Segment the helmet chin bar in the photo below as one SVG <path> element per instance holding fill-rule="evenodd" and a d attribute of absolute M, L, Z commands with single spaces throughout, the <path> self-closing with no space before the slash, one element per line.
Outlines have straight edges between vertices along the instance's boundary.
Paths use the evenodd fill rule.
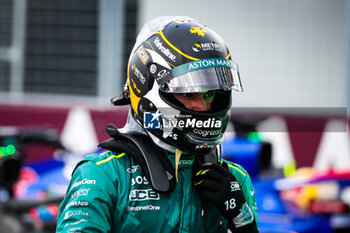
<path fill-rule="evenodd" d="M 188 140 L 190 142 L 194 144 L 203 145 L 216 145 L 222 143 L 223 139 L 223 135 L 222 132 L 218 138 L 218 139 L 213 140 L 204 138 L 200 138 L 193 135 L 190 134 L 192 133 L 186 133 L 185 136 Z"/>
<path fill-rule="evenodd" d="M 222 97 L 224 97 L 225 101 L 221 98 L 219 99 L 219 103 L 225 106 L 214 111 L 195 111 L 187 109 L 185 107 L 178 104 L 171 99 L 166 98 L 171 94 L 163 95 L 161 91 L 159 91 L 162 100 L 170 106 L 169 110 L 158 108 L 159 111 L 166 114 L 162 117 L 163 128 L 156 131 L 149 131 L 154 135 L 166 143 L 182 150 L 183 152 L 201 155 L 208 153 L 223 141 L 223 134 L 226 128 L 227 123 L 230 116 L 231 96 L 231 92 L 225 92 Z M 178 123 L 173 125 L 171 129 L 166 129 L 164 124 L 169 125 L 168 121 L 172 121 Z M 186 125 L 186 121 L 194 121 L 196 122 L 201 121 L 203 124 L 199 126 L 195 123 Z M 172 111 L 178 111 L 178 114 L 171 114 Z M 169 113 L 172 117 L 168 118 L 166 113 Z M 185 122 L 181 127 L 180 121 Z M 166 137 L 163 133 L 167 132 Z M 216 125 L 216 123 L 221 123 L 220 125 Z"/>

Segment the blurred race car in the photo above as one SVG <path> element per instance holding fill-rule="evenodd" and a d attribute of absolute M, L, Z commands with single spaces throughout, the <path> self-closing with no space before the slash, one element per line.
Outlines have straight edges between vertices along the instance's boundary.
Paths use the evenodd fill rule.
<path fill-rule="evenodd" d="M 345 171 L 339 171 L 331 170 L 320 172 L 310 168 L 304 168 L 298 169 L 286 178 L 284 170 L 278 169 L 274 169 L 271 165 L 272 149 L 272 145 L 262 140 L 258 132 L 254 131 L 248 132 L 237 134 L 235 137 L 225 140 L 223 144 L 223 157 L 242 165 L 251 176 L 255 192 L 258 210 L 258 220 L 260 231 L 264 233 L 272 232 L 281 233 L 285 232 L 314 233 L 350 232 L 350 169 Z"/>
<path fill-rule="evenodd" d="M 55 232 L 56 220 L 58 210 L 58 206 L 64 195 L 69 182 L 69 176 L 64 175 L 70 163 L 64 158 L 74 158 L 69 151 L 67 151 L 61 143 L 57 132 L 51 129 L 35 128 L 0 127 L 0 226 L 1 232 L 11 233 L 46 232 Z M 43 158 L 32 161 L 26 158 L 27 152 L 34 145 L 39 148 L 38 153 L 47 153 L 47 146 L 52 147 L 51 153 L 59 151 L 61 155 L 59 156 L 50 154 Z"/>

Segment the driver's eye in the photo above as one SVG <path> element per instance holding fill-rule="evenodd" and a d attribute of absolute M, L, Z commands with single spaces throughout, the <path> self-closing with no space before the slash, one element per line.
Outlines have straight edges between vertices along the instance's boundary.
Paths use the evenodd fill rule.
<path fill-rule="evenodd" d="M 192 93 L 182 93 L 181 96 L 184 97 L 189 98 L 193 96 Z"/>
<path fill-rule="evenodd" d="M 209 92 L 208 92 L 204 94 L 204 97 L 207 98 L 213 97 L 215 94 L 215 92 L 213 91 Z"/>

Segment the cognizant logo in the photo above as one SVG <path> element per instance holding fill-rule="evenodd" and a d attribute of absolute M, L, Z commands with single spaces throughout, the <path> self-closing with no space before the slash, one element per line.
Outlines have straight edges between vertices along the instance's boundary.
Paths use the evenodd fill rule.
<path fill-rule="evenodd" d="M 172 128 L 176 127 L 181 128 L 221 128 L 222 124 L 223 123 L 219 120 L 214 118 L 209 118 L 205 120 L 199 120 L 194 118 L 190 118 L 190 117 L 184 119 L 180 118 L 180 119 L 174 117 L 168 118 L 165 119 L 161 117 L 162 114 L 158 111 L 156 112 L 144 112 L 143 118 L 144 122 L 143 125 L 145 129 L 160 129 L 163 125 L 163 128 Z"/>

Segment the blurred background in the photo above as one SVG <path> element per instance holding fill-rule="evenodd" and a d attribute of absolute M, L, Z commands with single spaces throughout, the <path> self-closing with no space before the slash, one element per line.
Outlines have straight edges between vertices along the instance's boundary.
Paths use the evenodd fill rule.
<path fill-rule="evenodd" d="M 244 166 L 250 174 L 255 185 L 259 214 L 259 224 L 262 232 L 340 232 L 349 230 L 350 181 L 350 140 L 349 127 L 350 91 L 350 0 L 216 0 L 171 1 L 151 0 L 0 0 L 0 220 L 0 226 L 8 227 L 6 232 L 53 232 L 57 207 L 65 190 L 72 168 L 85 154 L 95 151 L 99 142 L 108 138 L 105 129 L 108 122 L 122 128 L 125 123 L 128 108 L 112 107 L 109 99 L 119 93 L 126 79 L 126 66 L 130 51 L 143 24 L 154 17 L 169 15 L 185 15 L 196 19 L 214 29 L 228 44 L 234 61 L 239 64 L 244 93 L 234 93 L 234 107 L 232 111 L 232 120 L 224 144 L 224 156 Z"/>

